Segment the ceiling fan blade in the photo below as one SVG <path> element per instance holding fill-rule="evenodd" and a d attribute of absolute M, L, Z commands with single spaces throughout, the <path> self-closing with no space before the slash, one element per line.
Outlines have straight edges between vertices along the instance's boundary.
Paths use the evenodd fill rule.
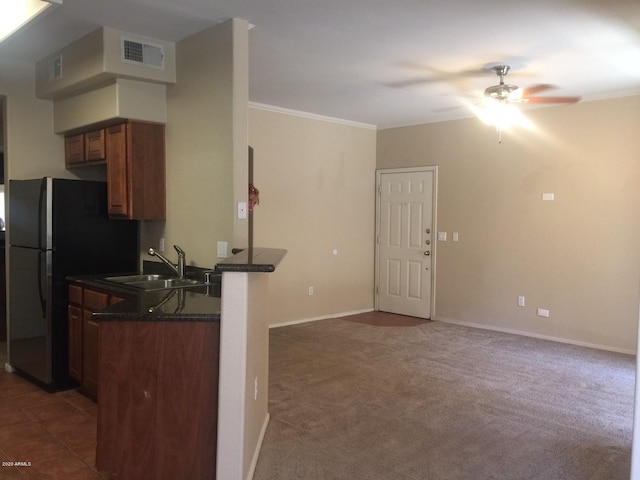
<path fill-rule="evenodd" d="M 581 97 L 577 96 L 573 97 L 568 96 L 566 97 L 533 97 L 523 98 L 522 101 L 523 103 L 534 104 L 549 104 L 553 103 L 574 104 L 580 101 Z"/>
<path fill-rule="evenodd" d="M 528 87 L 522 88 L 522 97 L 526 98 L 536 94 L 540 92 L 555 88 L 555 85 L 547 84 L 538 84 Z"/>
<path fill-rule="evenodd" d="M 415 85 L 426 84 L 435 82 L 435 80 L 428 78 L 417 78 L 411 79 L 401 81 L 384 83 L 387 86 L 397 88 L 401 88 Z"/>

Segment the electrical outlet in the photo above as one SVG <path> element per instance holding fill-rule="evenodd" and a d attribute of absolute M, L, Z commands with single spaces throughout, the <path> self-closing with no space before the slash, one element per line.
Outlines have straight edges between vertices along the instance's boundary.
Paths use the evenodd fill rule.
<path fill-rule="evenodd" d="M 308 292 L 309 296 L 313 296 L 314 294 L 314 287 L 312 286 L 310 286 L 308 290 Z"/>
<path fill-rule="evenodd" d="M 237 218 L 240 219 L 246 219 L 247 217 L 247 202 L 238 202 L 237 207 Z"/>
<path fill-rule="evenodd" d="M 525 297 L 523 296 L 519 296 L 518 299 L 518 306 L 520 307 L 524 307 L 525 305 Z"/>
<path fill-rule="evenodd" d="M 549 317 L 550 312 L 549 311 L 548 309 L 537 308 L 537 315 L 541 317 Z"/>
<path fill-rule="evenodd" d="M 158 250 L 162 252 L 164 252 L 165 241 L 164 237 L 160 237 L 158 245 Z"/>

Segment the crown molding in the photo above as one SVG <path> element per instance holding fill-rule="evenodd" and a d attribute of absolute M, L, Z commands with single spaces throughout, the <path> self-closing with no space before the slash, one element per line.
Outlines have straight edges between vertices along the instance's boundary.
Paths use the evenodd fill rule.
<path fill-rule="evenodd" d="M 377 130 L 377 126 L 375 125 L 331 117 L 280 107 L 254 102 L 249 102 L 249 107 L 261 110 L 284 114 L 299 117 L 316 120 L 349 126 L 374 130 Z"/>

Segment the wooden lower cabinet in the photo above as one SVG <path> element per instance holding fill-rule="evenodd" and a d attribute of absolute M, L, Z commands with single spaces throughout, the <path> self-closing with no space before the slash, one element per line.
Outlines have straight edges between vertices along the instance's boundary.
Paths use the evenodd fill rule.
<path fill-rule="evenodd" d="M 159 480 L 209 480 L 215 478 L 217 433 L 219 350 L 219 322 L 194 322 L 183 319 L 179 321 L 102 321 L 99 332 L 100 372 L 99 379 L 98 432 L 96 463 L 98 470 L 110 473 L 120 480 L 138 480 L 144 478 Z"/>
<path fill-rule="evenodd" d="M 86 288 L 79 285 L 69 285 L 68 324 L 68 344 L 69 374 L 84 386 L 84 392 L 96 401 L 98 397 L 98 349 L 99 323 L 92 318 L 93 313 L 105 308 L 109 305 L 123 300 L 122 297 L 105 292 Z"/>

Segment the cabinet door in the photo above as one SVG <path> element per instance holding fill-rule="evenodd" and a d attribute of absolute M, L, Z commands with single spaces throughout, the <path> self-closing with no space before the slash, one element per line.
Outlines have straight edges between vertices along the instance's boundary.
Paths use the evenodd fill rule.
<path fill-rule="evenodd" d="M 127 217 L 130 213 L 129 206 L 130 202 L 129 195 L 129 181 L 127 167 L 127 133 L 126 124 L 121 124 L 106 128 L 106 155 L 108 159 L 107 166 L 108 211 L 110 216 Z"/>
<path fill-rule="evenodd" d="M 68 349 L 69 375 L 80 382 L 82 382 L 83 370 L 83 327 L 82 310 L 79 306 L 73 305 L 68 305 Z"/>
<path fill-rule="evenodd" d="M 157 391 L 157 361 L 158 325 L 154 322 L 105 322 L 100 331 L 100 358 L 102 369 L 100 377 L 100 397 L 98 411 L 96 466 L 99 470 L 106 471 L 116 475 L 120 478 L 138 479 L 151 478 L 158 480 L 165 477 L 156 476 L 158 460 L 168 452 L 158 452 L 154 446 L 154 439 L 158 433 L 155 429 L 158 402 Z M 171 477 L 175 479 L 195 477 Z"/>
<path fill-rule="evenodd" d="M 106 162 L 106 156 L 105 133 L 104 129 L 94 130 L 85 134 L 85 158 L 87 162 L 91 162 L 93 164 Z"/>
<path fill-rule="evenodd" d="M 85 162 L 84 134 L 79 134 L 71 136 L 65 137 L 65 162 L 66 166 L 76 166 Z"/>
<path fill-rule="evenodd" d="M 98 322 L 92 319 L 92 312 L 108 307 L 109 302 L 109 294 L 88 289 L 84 289 L 83 299 L 84 303 L 83 316 L 83 378 L 82 383 L 92 397 L 97 399 L 98 389 L 98 348 L 99 330 L 100 326 Z"/>
<path fill-rule="evenodd" d="M 164 220 L 166 216 L 165 199 L 165 152 L 164 125 L 146 122 L 130 121 L 127 126 L 128 138 L 128 153 L 129 195 L 129 213 L 131 219 Z"/>
<path fill-rule="evenodd" d="M 84 347 L 83 354 L 83 371 L 82 384 L 88 391 L 92 397 L 97 399 L 98 387 L 98 353 L 99 323 L 92 319 L 92 311 L 84 310 L 83 333 L 83 343 Z"/>

